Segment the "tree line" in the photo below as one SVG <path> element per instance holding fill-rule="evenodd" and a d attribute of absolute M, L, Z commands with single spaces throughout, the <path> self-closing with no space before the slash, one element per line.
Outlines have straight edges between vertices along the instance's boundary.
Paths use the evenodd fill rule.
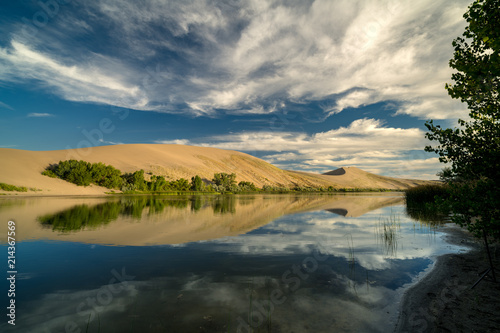
<path fill-rule="evenodd" d="M 171 181 L 167 180 L 164 176 L 151 175 L 149 180 L 146 179 L 144 170 L 139 170 L 132 173 L 123 173 L 112 166 L 101 163 L 92 163 L 80 160 L 67 160 L 51 165 L 44 170 L 42 174 L 50 177 L 62 179 L 80 186 L 87 186 L 93 184 L 111 189 L 121 190 L 123 192 L 160 192 L 177 191 L 214 192 L 225 193 L 252 192 L 260 190 L 252 182 L 244 181 L 236 182 L 236 174 L 220 173 L 215 173 L 211 182 L 205 181 L 198 175 L 193 176 L 190 181 L 184 178 Z"/>
<path fill-rule="evenodd" d="M 101 163 L 92 163 L 80 160 L 67 160 L 48 166 L 41 174 L 51 177 L 62 179 L 80 186 L 87 186 L 93 184 L 113 190 L 119 190 L 125 193 L 172 192 L 189 192 L 238 193 L 257 192 L 276 193 L 311 192 L 348 192 L 371 191 L 387 191 L 383 189 L 337 188 L 332 186 L 326 187 L 296 186 L 290 187 L 265 185 L 260 189 L 253 182 L 245 181 L 236 182 L 236 173 L 215 173 L 211 180 L 204 180 L 198 175 L 193 176 L 190 181 L 184 178 L 170 181 L 163 176 L 155 175 L 150 175 L 149 180 L 146 179 L 145 173 L 143 169 L 130 173 L 123 173 L 112 166 Z"/>
<path fill-rule="evenodd" d="M 236 173 L 215 173 L 211 180 L 203 179 L 198 175 L 193 176 L 190 181 L 184 178 L 169 181 L 164 176 L 150 175 L 149 180 L 146 179 L 144 170 L 139 170 L 132 173 L 123 173 L 112 166 L 101 163 L 90 163 L 85 161 L 67 160 L 48 166 L 41 174 L 51 177 L 62 179 L 80 186 L 86 186 L 93 184 L 115 190 L 119 190 L 125 193 L 172 192 L 185 192 L 228 193 L 239 193 L 260 192 L 273 193 L 316 192 L 378 192 L 389 191 L 388 189 L 372 188 L 337 188 L 333 186 L 325 187 L 319 187 L 295 185 L 291 187 L 266 185 L 259 189 L 253 182 L 245 181 L 236 182 Z"/>

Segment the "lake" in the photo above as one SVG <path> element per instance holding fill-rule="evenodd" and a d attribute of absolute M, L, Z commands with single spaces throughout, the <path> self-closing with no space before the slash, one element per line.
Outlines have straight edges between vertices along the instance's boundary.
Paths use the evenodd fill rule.
<path fill-rule="evenodd" d="M 398 193 L 359 193 L 340 195 L 223 195 L 181 197 L 163 196 L 0 198 L 0 246 L 7 276 L 8 245 L 7 241 L 8 221 L 15 221 L 15 295 L 6 299 L 12 281 L 3 280 L 1 286 L 4 299 L 3 312 L 8 313 L 9 300 L 15 299 L 15 327 L 7 323 L 8 315 L 0 325 L 1 332 L 297 332 L 388 332 L 395 326 L 402 294 L 411 283 L 429 269 L 438 255 L 465 250 L 444 242 L 438 228 L 417 221 L 406 214 L 402 195 Z"/>

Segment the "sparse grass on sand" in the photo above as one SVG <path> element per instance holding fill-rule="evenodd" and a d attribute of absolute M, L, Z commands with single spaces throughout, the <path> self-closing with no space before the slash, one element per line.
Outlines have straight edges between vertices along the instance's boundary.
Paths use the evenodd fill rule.
<path fill-rule="evenodd" d="M 20 187 L 3 183 L 0 183 L 0 189 L 6 191 L 26 192 L 29 190 L 25 187 Z"/>

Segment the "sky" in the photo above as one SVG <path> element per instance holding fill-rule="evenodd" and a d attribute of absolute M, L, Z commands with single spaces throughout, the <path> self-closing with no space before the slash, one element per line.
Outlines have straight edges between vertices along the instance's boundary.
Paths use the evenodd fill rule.
<path fill-rule="evenodd" d="M 182 144 L 237 150 L 263 159 L 283 169 L 323 173 L 340 167 L 355 166 L 367 171 L 389 176 L 436 180 L 436 173 L 444 167 L 436 154 L 424 152 L 424 147 L 432 143 L 425 138 L 425 122 L 431 119 L 445 127 L 455 127 L 458 118 L 465 118 L 468 113 L 464 105 L 448 96 L 444 86 L 451 81 L 452 71 L 447 64 L 453 55 L 452 40 L 463 33 L 466 23 L 463 18 L 470 1 L 318 0 L 277 1 L 273 0 L 177 1 L 153 0 L 130 1 L 118 0 L 19 0 L 0 3 L 0 147 L 40 151 L 135 143 Z"/>

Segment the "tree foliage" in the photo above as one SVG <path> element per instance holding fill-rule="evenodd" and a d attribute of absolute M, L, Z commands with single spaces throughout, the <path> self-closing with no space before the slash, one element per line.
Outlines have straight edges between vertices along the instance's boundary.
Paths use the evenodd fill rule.
<path fill-rule="evenodd" d="M 91 166 L 91 176 L 94 183 L 101 186 L 112 189 L 113 188 L 120 188 L 123 181 L 121 177 L 121 172 L 113 167 L 102 163 L 96 163 Z"/>
<path fill-rule="evenodd" d="M 182 191 L 189 191 L 191 187 L 191 186 L 188 180 L 183 178 L 181 178 L 171 182 L 170 185 L 173 190 Z"/>
<path fill-rule="evenodd" d="M 197 175 L 191 178 L 191 190 L 194 191 L 204 191 L 205 189 L 205 185 L 203 181 L 200 176 Z"/>
<path fill-rule="evenodd" d="M 237 193 L 246 192 L 254 192 L 261 191 L 254 183 L 247 181 L 236 182 L 236 173 L 215 173 L 212 180 L 213 184 L 207 185 L 198 174 L 192 177 L 190 182 L 185 178 L 169 181 L 163 176 L 151 175 L 147 181 L 144 170 L 139 170 L 132 173 L 128 173 L 122 174 L 121 171 L 111 166 L 100 163 L 90 163 L 85 161 L 69 160 L 65 161 L 61 161 L 57 164 L 51 165 L 44 170 L 41 174 L 51 177 L 60 178 L 78 185 L 85 186 L 93 184 L 111 189 L 118 189 L 125 193 L 144 192 L 167 192 L 171 191 L 180 192 L 186 192 L 190 191 L 201 192 Z M 285 187 L 281 185 L 276 187 L 268 186 L 263 188 L 264 191 L 272 192 L 285 193 L 293 190 Z M 307 192 L 328 191 L 325 188 L 297 187 L 293 191 Z"/>
<path fill-rule="evenodd" d="M 238 184 L 240 191 L 249 192 L 253 191 L 257 191 L 256 185 L 251 182 L 245 181 L 240 181 Z"/>
<path fill-rule="evenodd" d="M 134 173 L 127 173 L 122 175 L 121 178 L 123 179 L 122 184 L 121 190 L 125 192 L 132 191 L 147 191 L 148 189 L 148 185 L 145 180 L 144 177 L 144 170 L 140 169 L 142 170 L 135 171 Z"/>
<path fill-rule="evenodd" d="M 213 178 L 212 180 L 217 186 L 219 191 L 224 192 L 228 192 L 233 190 L 236 185 L 236 174 L 234 173 L 229 174 L 227 173 L 215 173 Z"/>
<path fill-rule="evenodd" d="M 469 119 L 458 119 L 458 128 L 442 128 L 430 121 L 425 124 L 429 131 L 425 136 L 432 141 L 439 141 L 439 146 L 426 146 L 426 151 L 439 153 L 441 162 L 452 164 L 443 174 L 450 183 L 450 197 L 446 201 L 454 215 L 454 221 L 468 228 L 478 236 L 484 231 L 500 239 L 500 196 L 497 191 L 500 180 L 500 102 L 499 95 L 500 73 L 500 0 L 479 0 L 472 3 L 464 17 L 468 24 L 462 36 L 453 40 L 454 54 L 449 66 L 457 71 L 451 76 L 454 83 L 445 85 L 449 95 L 453 98 L 467 104 L 469 112 Z"/>
<path fill-rule="evenodd" d="M 67 161 L 60 161 L 59 164 L 50 167 L 50 170 L 58 177 L 74 184 L 82 186 L 88 186 L 93 181 L 92 176 L 92 164 L 85 161 L 69 160 Z"/>

